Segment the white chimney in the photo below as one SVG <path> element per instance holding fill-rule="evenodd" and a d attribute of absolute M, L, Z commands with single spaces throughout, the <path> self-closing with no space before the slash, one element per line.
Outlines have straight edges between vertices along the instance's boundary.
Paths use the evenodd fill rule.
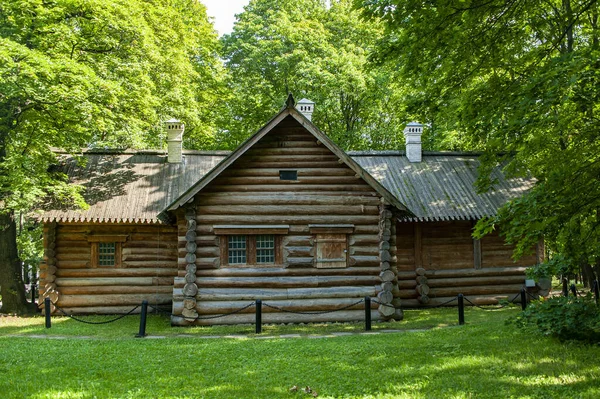
<path fill-rule="evenodd" d="M 185 125 L 180 121 L 176 119 L 172 119 L 165 122 L 166 130 L 167 128 L 168 154 L 168 163 L 182 163 L 182 139 Z"/>
<path fill-rule="evenodd" d="M 314 102 L 305 98 L 304 98 L 297 102 L 296 106 L 297 110 L 301 113 L 310 121 L 312 121 L 312 114 L 314 110 L 315 104 Z"/>
<path fill-rule="evenodd" d="M 415 122 L 411 122 L 407 124 L 404 130 L 404 133 L 406 145 L 406 156 L 410 162 L 421 162 L 422 158 L 422 151 L 421 138 L 423 131 L 423 125 L 419 123 Z"/>

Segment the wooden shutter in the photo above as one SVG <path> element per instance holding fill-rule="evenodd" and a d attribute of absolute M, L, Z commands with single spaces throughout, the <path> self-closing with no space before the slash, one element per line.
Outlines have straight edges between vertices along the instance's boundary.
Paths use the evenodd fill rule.
<path fill-rule="evenodd" d="M 325 233 L 318 233 L 316 239 L 317 252 L 316 267 L 319 268 L 341 268 L 347 266 L 347 234 Z"/>

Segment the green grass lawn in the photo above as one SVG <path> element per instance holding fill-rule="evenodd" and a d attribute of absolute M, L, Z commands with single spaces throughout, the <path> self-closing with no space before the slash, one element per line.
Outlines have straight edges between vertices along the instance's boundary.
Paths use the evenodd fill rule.
<path fill-rule="evenodd" d="M 466 326 L 457 326 L 456 308 L 407 312 L 404 322 L 374 324 L 374 330 L 399 329 L 403 332 L 329 337 L 332 332 L 361 332 L 363 324 L 345 324 L 286 326 L 265 326 L 263 335 L 276 336 L 268 339 L 254 339 L 254 326 L 241 326 L 194 328 L 171 328 L 167 319 L 156 316 L 149 318 L 147 334 L 167 337 L 162 339 L 135 339 L 140 317 L 134 316 L 108 325 L 92 326 L 61 318 L 53 318 L 53 327 L 46 331 L 42 318 L 0 318 L 0 398 L 310 398 L 306 393 L 288 391 L 293 385 L 313 387 L 324 398 L 600 398 L 600 347 L 560 342 L 528 333 L 506 324 L 505 320 L 519 313 L 515 308 L 493 312 L 471 309 L 466 310 Z M 201 336 L 243 334 L 248 339 L 205 338 Z M 280 339 L 280 334 L 302 334 L 302 338 Z M 28 337 L 46 334 L 50 339 Z M 85 320 L 101 320 L 107 317 L 89 318 Z M 181 334 L 190 335 L 194 338 L 176 336 Z"/>

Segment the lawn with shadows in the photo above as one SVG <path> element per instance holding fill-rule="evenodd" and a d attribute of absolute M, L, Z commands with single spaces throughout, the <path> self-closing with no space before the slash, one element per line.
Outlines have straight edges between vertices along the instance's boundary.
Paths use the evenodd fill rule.
<path fill-rule="evenodd" d="M 422 311 L 407 311 L 405 322 L 374 324 L 374 329 L 402 329 L 399 333 L 329 336 L 336 332 L 359 332 L 365 327 L 360 324 L 344 324 L 289 326 L 266 326 L 264 335 L 301 334 L 301 338 L 288 339 L 277 337 L 257 339 L 251 326 L 192 328 L 170 328 L 167 320 L 151 317 L 147 333 L 167 338 L 133 338 L 139 318 L 134 317 L 108 325 L 92 326 L 58 318 L 48 331 L 36 319 L 0 320 L 0 397 L 12 398 L 309 398 L 306 393 L 288 391 L 291 386 L 310 386 L 323 398 L 595 398 L 600 397 L 600 347 L 561 342 L 532 335 L 504 322 L 517 314 L 519 310 L 484 311 L 472 308 L 466 311 L 466 326 L 456 326 L 456 309 L 438 309 Z M 231 339 L 223 338 L 205 339 L 206 335 L 243 334 L 249 338 Z M 177 333 L 192 337 L 177 337 Z"/>

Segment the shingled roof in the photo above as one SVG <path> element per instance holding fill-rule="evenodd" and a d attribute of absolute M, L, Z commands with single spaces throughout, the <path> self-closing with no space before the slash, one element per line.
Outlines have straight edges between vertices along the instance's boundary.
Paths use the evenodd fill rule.
<path fill-rule="evenodd" d="M 477 170 L 479 165 L 478 155 L 473 153 L 427 152 L 423 153 L 421 162 L 409 162 L 403 151 L 388 152 L 348 152 L 351 157 L 377 180 L 415 215 L 404 218 L 408 221 L 475 220 L 496 214 L 498 209 L 507 202 L 522 195 L 534 185 L 534 179 L 516 178 L 506 179 L 499 168 L 494 169 L 491 178 L 495 183 L 492 191 L 478 194 L 474 186 L 478 174 Z"/>
<path fill-rule="evenodd" d="M 84 196 L 90 207 L 86 210 L 63 209 L 46 211 L 40 219 L 45 222 L 153 223 L 161 223 L 157 216 L 231 153 L 223 151 L 217 152 L 185 151 L 182 164 L 169 164 L 165 152 L 147 151 L 132 151 L 118 152 L 85 152 L 87 163 L 81 167 L 73 158 L 62 155 L 63 163 L 57 168 L 69 176 L 72 182 L 85 186 Z M 437 153 L 424 153 L 421 163 L 410 163 L 402 151 L 387 152 L 348 152 L 349 156 L 412 212 L 415 216 L 406 220 L 432 221 L 439 220 L 476 220 L 487 215 L 493 215 L 502 204 L 521 195 L 535 184 L 532 179 L 505 179 L 499 170 L 493 172 L 498 182 L 492 192 L 477 194 L 473 185 L 477 177 L 478 158 L 477 154 Z"/>
<path fill-rule="evenodd" d="M 184 158 L 182 163 L 167 163 L 167 154 L 163 151 L 127 151 L 123 152 L 109 151 L 93 151 L 82 154 L 87 162 L 81 166 L 77 160 L 64 154 L 58 154 L 62 162 L 56 168 L 67 175 L 72 183 L 82 185 L 84 189 L 83 196 L 90 206 L 88 210 L 74 209 L 54 209 L 46 211 L 41 217 L 42 222 L 51 222 L 148 223 L 159 223 L 158 214 L 228 155 L 228 151 L 215 152 L 183 151 Z"/>

